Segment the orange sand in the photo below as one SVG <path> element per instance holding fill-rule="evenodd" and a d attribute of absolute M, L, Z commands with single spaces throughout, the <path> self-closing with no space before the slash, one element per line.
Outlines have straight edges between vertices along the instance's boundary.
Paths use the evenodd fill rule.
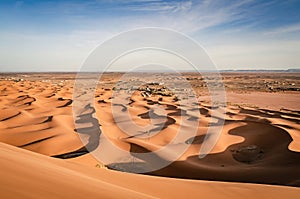
<path fill-rule="evenodd" d="M 59 79 L 46 75 L 36 79 L 29 77 L 21 81 L 6 80 L 2 79 L 0 86 L 0 140 L 1 168 L 0 193 L 3 198 L 86 198 L 90 197 L 113 198 L 150 198 L 154 197 L 163 198 L 198 198 L 204 196 L 208 198 L 298 198 L 300 191 L 300 171 L 300 126 L 299 122 L 300 115 L 299 92 L 291 92 L 287 93 L 279 92 L 272 93 L 254 92 L 241 93 L 232 91 L 227 94 L 228 103 L 224 126 L 219 140 L 211 152 L 203 159 L 198 158 L 199 150 L 202 145 L 203 139 L 209 125 L 214 120 L 210 116 L 212 109 L 205 95 L 199 96 L 200 123 L 196 136 L 185 141 L 191 144 L 186 152 L 176 161 L 164 168 L 144 175 L 131 174 L 108 169 L 90 154 L 86 152 L 75 128 L 72 112 L 72 102 L 73 83 L 72 76 L 67 80 L 66 75 Z M 174 138 L 183 118 L 182 111 L 186 111 L 184 117 L 193 118 L 189 111 L 174 101 L 172 96 L 158 96 L 144 97 L 138 92 L 132 95 L 130 106 L 125 104 L 131 115 L 134 122 L 140 125 L 147 125 L 150 121 L 147 115 L 154 103 L 165 107 L 168 116 L 166 125 L 161 132 L 148 139 L 141 138 L 137 135 L 129 136 L 116 126 L 111 110 L 111 102 L 112 86 L 117 77 L 111 74 L 106 77 L 107 87 L 99 88 L 96 93 L 95 102 L 96 116 L 103 134 L 107 136 L 112 142 L 124 150 L 141 152 L 154 151 L 168 143 Z M 117 112 L 125 126 L 131 124 L 122 117 L 122 106 L 116 108 Z M 182 124 L 186 132 L 193 128 L 187 124 Z M 164 155 L 173 155 L 171 150 Z M 162 122 L 159 117 L 154 122 Z M 118 167 L 127 166 L 115 163 Z M 105 166 L 114 168 L 111 164 Z"/>

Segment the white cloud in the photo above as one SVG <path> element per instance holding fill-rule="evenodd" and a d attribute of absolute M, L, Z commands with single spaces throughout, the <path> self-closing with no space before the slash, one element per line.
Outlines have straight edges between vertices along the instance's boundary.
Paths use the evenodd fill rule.
<path fill-rule="evenodd" d="M 136 17 L 136 16 L 127 19 L 125 23 L 129 24 L 130 28 L 145 26 L 152 26 L 175 29 L 175 30 L 184 32 L 185 33 L 193 33 L 206 28 L 212 27 L 235 20 L 243 17 L 243 10 L 239 9 L 241 7 L 253 1 L 252 0 L 236 1 L 235 3 L 229 4 L 222 2 L 218 2 L 210 0 L 200 1 L 172 2 L 156 2 L 145 5 L 145 4 L 130 6 L 123 9 L 127 9 L 137 11 L 156 11 L 152 14 L 148 12 L 148 15 Z"/>

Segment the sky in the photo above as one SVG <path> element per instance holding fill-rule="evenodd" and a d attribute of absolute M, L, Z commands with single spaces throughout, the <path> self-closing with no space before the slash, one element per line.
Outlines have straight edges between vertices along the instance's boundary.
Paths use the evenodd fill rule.
<path fill-rule="evenodd" d="M 279 69 L 300 68 L 300 0 L 271 0 L 267 1 L 259 0 L 192 0 L 188 1 L 154 0 L 73 0 L 41 1 L 35 0 L 14 1 L 0 0 L 0 72 L 16 72 L 23 71 L 27 72 L 52 71 L 79 71 L 84 62 L 95 48 L 108 39 L 121 32 L 144 27 L 159 27 L 174 30 L 186 35 L 196 41 L 204 48 L 208 55 L 220 70 L 233 69 Z"/>

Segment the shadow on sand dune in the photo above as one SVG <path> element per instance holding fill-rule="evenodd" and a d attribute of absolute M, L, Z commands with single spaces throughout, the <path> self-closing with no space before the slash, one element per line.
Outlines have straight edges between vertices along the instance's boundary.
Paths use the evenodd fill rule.
<path fill-rule="evenodd" d="M 242 137 L 246 140 L 240 143 L 230 145 L 226 150 L 220 153 L 210 154 L 200 160 L 198 156 L 190 156 L 184 161 L 175 161 L 168 166 L 159 170 L 153 171 L 147 174 L 151 175 L 181 178 L 208 180 L 244 182 L 295 186 L 300 187 L 300 153 L 288 150 L 288 146 L 293 140 L 289 133 L 277 125 L 273 125 L 269 120 L 257 118 L 258 115 L 268 118 L 282 118 L 287 119 L 284 115 L 293 117 L 298 116 L 297 113 L 289 113 L 281 115 L 277 112 L 266 110 L 250 110 L 241 108 L 240 112 L 246 115 L 245 120 L 226 120 L 224 125 L 240 122 L 245 125 L 239 126 L 229 130 L 228 134 Z M 79 123 L 92 123 L 92 127 L 76 129 L 76 133 L 83 133 L 89 136 L 87 145 L 75 151 L 54 156 L 58 158 L 71 158 L 83 155 L 98 147 L 101 131 L 98 121 L 92 115 L 96 110 L 92 107 L 86 107 L 88 113 L 82 114 L 76 122 Z M 151 167 L 151 161 L 144 159 L 140 162 L 118 163 L 118 162 L 108 165 L 108 168 L 121 171 L 130 172 L 138 172 L 143 167 Z M 127 140 L 131 147 L 130 151 L 138 159 L 142 157 L 138 154 L 151 152 L 143 146 Z M 198 135 L 189 139 L 181 144 L 201 145 L 204 141 L 205 135 Z M 166 162 L 165 160 L 152 153 L 153 160 L 157 161 Z M 149 112 L 138 115 L 144 119 L 149 119 Z M 298 119 L 288 118 L 289 121 L 298 123 Z M 174 119 L 168 116 L 174 123 Z M 164 129 L 169 126 L 168 122 Z"/>
<path fill-rule="evenodd" d="M 100 136 L 102 132 L 101 131 L 98 120 L 92 116 L 95 112 L 95 108 L 89 105 L 87 105 L 84 109 L 85 114 L 81 114 L 75 122 L 75 123 L 80 124 L 84 124 L 88 123 L 92 125 L 88 127 L 78 128 L 74 130 L 79 134 L 84 134 L 88 137 L 88 141 L 85 146 L 84 146 L 77 150 L 53 156 L 52 157 L 60 158 L 65 159 L 78 157 L 93 151 L 94 150 L 99 146 Z"/>
<path fill-rule="evenodd" d="M 245 141 L 241 143 L 231 145 L 223 153 L 209 154 L 204 159 L 199 159 L 198 156 L 191 156 L 185 161 L 172 163 L 171 165 L 158 171 L 153 172 L 152 174 L 157 175 L 173 177 L 212 180 L 233 181 L 257 183 L 273 184 L 297 186 L 300 186 L 300 153 L 289 151 L 288 146 L 292 139 L 290 135 L 283 129 L 267 124 L 255 122 L 246 122 L 247 125 L 235 128 L 229 131 L 229 134 L 241 136 L 245 138 Z"/>
<path fill-rule="evenodd" d="M 201 160 L 196 156 L 190 156 L 184 161 L 177 161 L 162 169 L 148 173 L 147 174 L 152 175 L 179 178 L 225 181 L 240 182 L 257 183 L 283 185 L 294 186 L 300 187 L 300 153 L 289 151 L 288 146 L 292 139 L 290 135 L 284 130 L 270 124 L 248 121 L 243 121 L 247 124 L 230 130 L 228 134 L 241 136 L 245 138 L 244 142 L 229 146 L 224 152 L 213 154 L 209 154 Z M 124 171 L 128 171 L 136 169 L 143 166 L 143 162 L 131 163 L 123 163 L 111 165 L 108 168 Z M 146 153 L 150 152 L 142 146 L 131 144 L 131 152 L 138 153 Z M 188 142 L 194 144 L 201 144 L 203 141 L 203 136 L 196 136 L 195 139 L 189 139 Z M 228 124 L 236 121 L 227 121 Z"/>

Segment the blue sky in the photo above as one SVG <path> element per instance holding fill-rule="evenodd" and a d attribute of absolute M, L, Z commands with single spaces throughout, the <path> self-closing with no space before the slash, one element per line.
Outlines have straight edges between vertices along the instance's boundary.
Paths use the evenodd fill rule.
<path fill-rule="evenodd" d="M 267 1 L 249 0 L 202 0 L 195 1 L 147 0 L 123 0 L 63 1 L 9 1 L 1 0 L 0 5 L 0 71 L 77 71 L 94 48 L 107 39 L 120 32 L 143 27 L 159 27 L 171 29 L 181 32 L 191 37 L 204 47 L 219 69 L 284 69 L 300 67 L 300 0 L 271 0 Z"/>

